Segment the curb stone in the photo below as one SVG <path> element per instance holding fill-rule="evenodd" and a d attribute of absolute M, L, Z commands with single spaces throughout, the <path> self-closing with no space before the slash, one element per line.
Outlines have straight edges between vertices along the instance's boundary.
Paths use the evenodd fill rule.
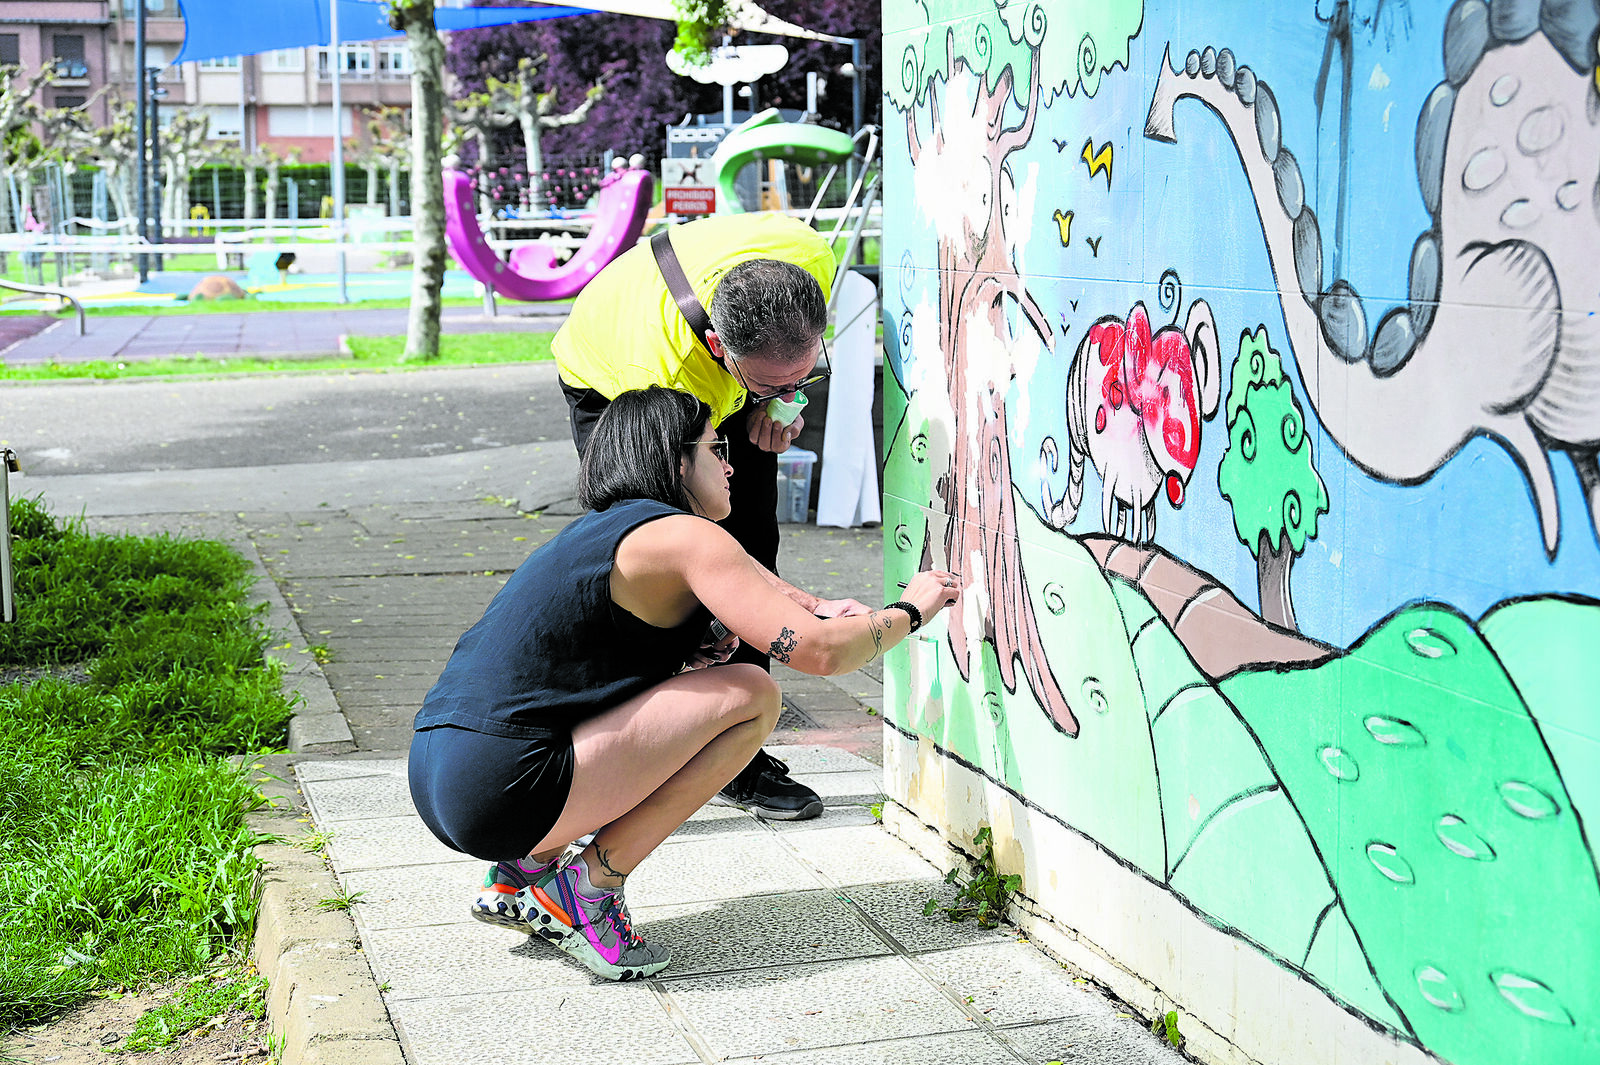
<path fill-rule="evenodd" d="M 263 865 L 253 947 L 256 970 L 268 980 L 267 1017 L 270 1030 L 284 1042 L 277 1058 L 279 1065 L 316 1065 L 338 1062 L 350 1065 L 406 1065 L 400 1043 L 349 913 L 319 909 L 318 903 L 337 893 L 337 880 L 324 858 L 288 844 L 310 820 L 297 788 L 292 784 L 292 756 L 278 755 L 265 759 L 262 790 L 271 803 L 246 819 L 254 831 L 275 838 L 254 848 Z"/>
<path fill-rule="evenodd" d="M 406 1065 L 399 1040 L 349 912 L 320 910 L 318 903 L 337 894 L 338 882 L 325 857 L 290 845 L 310 822 L 309 812 L 293 779 L 295 755 L 347 754 L 357 749 L 350 729 L 324 673 L 309 649 L 282 591 L 267 572 L 255 544 L 245 536 L 233 545 L 251 565 L 256 579 L 250 598 L 266 604 L 265 626 L 279 638 L 266 653 L 284 664 L 283 691 L 300 702 L 289 724 L 289 753 L 263 759 L 262 790 L 271 803 L 246 819 L 253 830 L 274 840 L 254 848 L 263 865 L 252 950 L 257 971 L 269 981 L 266 1008 L 269 1030 L 284 1041 L 277 1065 Z"/>
<path fill-rule="evenodd" d="M 307 754 L 352 754 L 357 747 L 347 721 L 327 680 L 304 638 L 287 600 L 266 568 L 255 543 L 247 537 L 235 542 L 234 547 L 251 565 L 256 579 L 251 592 L 252 599 L 266 604 L 265 626 L 281 640 L 270 645 L 266 653 L 284 664 L 283 686 L 286 694 L 299 697 L 299 705 L 289 723 L 288 745 L 291 752 Z"/>

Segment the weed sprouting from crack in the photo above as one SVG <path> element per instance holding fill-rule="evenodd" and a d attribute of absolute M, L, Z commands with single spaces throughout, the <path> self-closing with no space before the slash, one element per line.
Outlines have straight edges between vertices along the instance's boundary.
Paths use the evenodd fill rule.
<path fill-rule="evenodd" d="M 999 925 L 1009 904 L 1010 896 L 1020 888 L 1021 876 L 1014 874 L 1002 875 L 997 870 L 991 829 L 984 825 L 972 839 L 978 854 L 970 861 L 970 873 L 964 880 L 959 868 L 952 868 L 945 876 L 945 882 L 958 887 L 953 905 L 943 905 L 935 898 L 929 898 L 922 909 L 925 917 L 942 911 L 953 923 L 975 918 L 982 928 L 991 928 Z"/>

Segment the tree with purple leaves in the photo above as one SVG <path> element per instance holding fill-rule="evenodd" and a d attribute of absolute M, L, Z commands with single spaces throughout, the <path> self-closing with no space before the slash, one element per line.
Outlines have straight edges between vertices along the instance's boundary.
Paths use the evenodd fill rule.
<path fill-rule="evenodd" d="M 852 61 L 851 46 L 829 42 L 751 33 L 739 35 L 735 44 L 782 44 L 790 50 L 790 60 L 784 69 L 761 80 L 757 86 L 760 106 L 804 111 L 807 101 L 807 73 L 816 72 L 823 84 L 818 106 L 822 124 L 852 132 L 852 79 L 840 70 Z M 788 0 L 783 5 L 769 5 L 767 10 L 788 22 L 821 34 L 863 40 L 862 70 L 856 75 L 865 79 L 863 123 L 879 125 L 881 118 L 882 25 L 880 0 Z"/>
<path fill-rule="evenodd" d="M 592 85 L 603 80 L 607 90 L 583 123 L 550 130 L 544 135 L 543 148 L 551 158 L 599 157 L 609 150 L 625 154 L 641 151 L 652 163 L 664 154 L 664 127 L 692 114 L 721 112 L 721 88 L 674 76 L 663 62 L 677 34 L 673 22 L 619 15 L 597 14 L 453 33 L 450 37 L 446 63 L 462 92 L 484 91 L 490 77 L 509 79 L 522 58 L 548 57 L 540 67 L 557 109 L 567 111 L 579 105 Z M 837 71 L 852 59 L 848 45 L 748 33 L 736 37 L 739 44 L 782 43 L 792 51 L 787 68 L 761 81 L 757 88 L 760 105 L 803 110 L 806 103 L 806 73 L 814 70 L 825 77 L 826 91 L 818 106 L 826 124 L 847 130 L 852 122 L 851 80 Z M 868 123 L 876 120 L 881 48 L 879 0 L 788 0 L 777 14 L 789 22 L 832 36 L 863 38 Z M 521 158 L 520 137 L 508 130 L 496 147 L 499 159 Z"/>
<path fill-rule="evenodd" d="M 608 149 L 626 155 L 641 151 L 652 161 L 662 154 L 665 124 L 681 120 L 684 114 L 721 106 L 715 89 L 670 74 L 662 58 L 671 47 L 675 29 L 671 22 L 620 15 L 597 14 L 452 33 L 445 60 L 462 93 L 486 91 L 490 79 L 510 80 L 523 58 L 549 57 L 538 66 L 556 110 L 564 112 L 581 105 L 595 84 L 604 81 L 607 93 L 595 102 L 584 123 L 547 130 L 542 139 L 543 150 L 552 160 L 602 156 Z M 525 153 L 520 132 L 506 129 L 496 144 L 496 158 L 521 164 Z"/>

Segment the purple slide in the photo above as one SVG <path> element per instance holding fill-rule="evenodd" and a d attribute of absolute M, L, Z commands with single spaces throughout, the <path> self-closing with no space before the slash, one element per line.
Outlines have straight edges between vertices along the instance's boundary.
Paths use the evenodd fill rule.
<path fill-rule="evenodd" d="M 558 300 L 573 297 L 610 261 L 633 246 L 640 237 L 653 196 L 654 180 L 648 169 L 626 169 L 606 176 L 598 197 L 594 224 L 585 240 L 566 262 L 555 266 L 553 252 L 547 246 L 532 242 L 513 248 L 508 260 L 502 260 L 489 246 L 476 217 L 474 184 L 466 174 L 452 170 L 444 171 L 446 234 L 452 254 L 466 271 L 501 297 L 522 301 Z"/>

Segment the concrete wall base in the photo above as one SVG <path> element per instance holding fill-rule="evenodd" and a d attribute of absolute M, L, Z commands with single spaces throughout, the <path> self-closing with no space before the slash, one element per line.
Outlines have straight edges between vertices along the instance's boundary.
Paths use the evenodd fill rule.
<path fill-rule="evenodd" d="M 884 727 L 884 825 L 943 871 L 968 862 L 973 835 L 985 824 L 993 829 L 998 872 L 1022 875 L 1022 887 L 1008 916 L 1033 942 L 1128 1005 L 1147 1021 L 1176 1010 L 1185 1053 L 1208 1065 L 1437 1065 L 1437 1059 L 1394 1033 L 1377 1028 L 1247 942 L 1208 923 L 1165 887 L 1116 861 L 1094 843 L 1024 803 L 999 785 L 941 752 L 927 738 L 911 738 Z"/>

